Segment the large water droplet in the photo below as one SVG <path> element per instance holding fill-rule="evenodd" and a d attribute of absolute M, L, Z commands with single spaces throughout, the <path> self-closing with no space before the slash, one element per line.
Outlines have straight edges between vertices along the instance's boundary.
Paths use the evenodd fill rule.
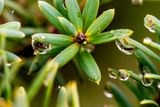
<path fill-rule="evenodd" d="M 144 86 L 148 87 L 152 85 L 153 81 L 152 79 L 145 78 L 143 74 L 142 80 L 141 78 L 141 82 Z"/>
<path fill-rule="evenodd" d="M 104 95 L 108 98 L 113 98 L 113 94 L 105 90 L 104 93 Z"/>
<path fill-rule="evenodd" d="M 152 16 L 151 15 L 147 15 L 144 19 L 144 25 L 150 32 L 155 33 L 155 23 Z"/>
<path fill-rule="evenodd" d="M 134 54 L 133 53 L 135 50 L 135 46 L 134 46 L 130 44 L 124 39 L 120 39 L 115 41 L 116 45 L 117 46 L 119 50 L 128 55 Z"/>
<path fill-rule="evenodd" d="M 118 73 L 117 75 L 115 71 L 114 73 L 114 69 L 110 68 L 108 70 L 109 77 L 113 79 L 117 79 L 118 77 Z"/>
<path fill-rule="evenodd" d="M 141 80 L 141 82 L 144 86 L 148 87 L 152 85 L 153 81 L 152 79 L 145 78 L 145 75 L 151 73 L 151 69 L 149 67 L 145 66 L 143 68 L 143 72 L 144 74 Z"/>
<path fill-rule="evenodd" d="M 51 45 L 46 43 L 42 43 L 32 38 L 32 46 L 35 52 L 33 53 L 38 54 L 45 54 L 51 49 Z"/>
<path fill-rule="evenodd" d="M 124 69 L 120 69 L 119 71 L 120 75 L 119 79 L 122 81 L 124 81 L 128 80 L 130 76 Z"/>

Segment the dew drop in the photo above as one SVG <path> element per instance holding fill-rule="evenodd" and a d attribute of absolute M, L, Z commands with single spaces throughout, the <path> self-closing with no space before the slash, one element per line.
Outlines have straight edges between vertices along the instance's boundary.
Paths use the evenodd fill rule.
<path fill-rule="evenodd" d="M 153 81 L 152 79 L 145 78 L 143 74 L 142 80 L 141 78 L 141 82 L 144 86 L 148 87 L 152 85 Z"/>
<path fill-rule="evenodd" d="M 119 71 L 120 75 L 119 79 L 122 81 L 127 81 L 129 79 L 130 75 L 126 72 L 125 71 L 124 69 L 120 69 Z"/>
<path fill-rule="evenodd" d="M 143 4 L 143 0 L 132 0 L 132 4 L 137 5 L 142 5 Z"/>
<path fill-rule="evenodd" d="M 8 62 L 6 65 L 8 66 L 6 67 L 11 67 L 12 65 L 13 64 Z"/>
<path fill-rule="evenodd" d="M 135 46 L 134 46 L 130 44 L 124 39 L 120 39 L 115 41 L 116 45 L 117 46 L 119 50 L 128 55 L 134 54 L 133 53 L 135 50 Z"/>
<path fill-rule="evenodd" d="M 37 54 L 45 54 L 51 49 L 51 45 L 46 43 L 42 43 L 32 38 L 32 46 L 34 50 L 34 53 Z"/>
<path fill-rule="evenodd" d="M 93 52 L 93 51 L 95 48 L 95 46 L 91 44 L 87 44 L 85 47 L 86 49 L 89 53 Z"/>
<path fill-rule="evenodd" d="M 11 10 L 10 13 L 13 14 L 14 14 L 14 10 Z"/>
<path fill-rule="evenodd" d="M 105 90 L 104 93 L 104 95 L 108 98 L 113 98 L 113 94 Z"/>
<path fill-rule="evenodd" d="M 113 79 L 117 79 L 118 77 L 118 75 L 114 72 L 112 68 L 109 68 L 108 71 L 109 77 Z"/>
<path fill-rule="evenodd" d="M 62 86 L 59 85 L 58 88 L 60 90 Z"/>
<path fill-rule="evenodd" d="M 147 15 L 144 19 L 144 25 L 150 32 L 155 33 L 155 24 L 153 23 L 155 23 L 152 16 L 151 15 Z"/>
<path fill-rule="evenodd" d="M 150 44 L 152 42 L 151 38 L 147 37 L 145 37 L 143 41 L 143 43 L 148 44 Z"/>
<path fill-rule="evenodd" d="M 157 83 L 157 88 L 160 89 L 160 82 Z"/>
<path fill-rule="evenodd" d="M 143 70 L 144 75 L 142 77 L 141 82 L 144 86 L 148 87 L 152 85 L 153 81 L 152 79 L 145 78 L 145 75 L 151 73 L 151 69 L 149 67 L 145 66 L 144 65 Z"/>

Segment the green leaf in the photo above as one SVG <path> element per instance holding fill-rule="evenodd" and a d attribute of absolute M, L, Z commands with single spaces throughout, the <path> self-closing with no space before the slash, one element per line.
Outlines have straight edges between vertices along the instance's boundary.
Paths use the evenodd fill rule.
<path fill-rule="evenodd" d="M 21 26 L 20 22 L 8 22 L 4 24 L 2 24 L 0 25 L 0 29 L 19 29 Z"/>
<path fill-rule="evenodd" d="M 87 30 L 86 35 L 89 36 L 93 36 L 101 32 L 110 24 L 113 19 L 114 15 L 114 9 L 110 9 L 104 12 L 91 24 Z"/>
<path fill-rule="evenodd" d="M 82 32 L 82 25 L 83 27 L 81 12 L 79 6 L 77 2 L 77 0 L 65 0 L 66 6 L 68 12 L 68 16 L 73 25 L 75 26 L 78 32 Z"/>
<path fill-rule="evenodd" d="M 12 63 L 13 62 L 18 63 L 16 62 L 21 62 L 21 58 L 16 55 L 15 54 L 8 51 L 5 51 L 7 59 L 7 61 Z"/>
<path fill-rule="evenodd" d="M 52 61 L 53 63 L 57 63 L 59 66 L 60 67 L 64 66 L 66 63 L 67 63 L 78 53 L 79 49 L 79 44 L 77 43 L 75 43 L 69 46 L 65 49 L 60 52 Z"/>
<path fill-rule="evenodd" d="M 66 18 L 68 17 L 67 11 L 65 7 L 64 0 L 54 0 L 53 3 L 54 1 L 54 5 L 57 10 Z"/>
<path fill-rule="evenodd" d="M 144 97 L 138 89 L 133 83 L 134 82 L 128 79 L 127 81 L 123 81 L 123 82 L 134 94 L 139 100 L 142 100 Z"/>
<path fill-rule="evenodd" d="M 83 23 L 84 23 L 83 28 L 84 32 L 83 30 L 84 33 L 87 29 L 96 18 L 98 12 L 99 4 L 99 0 L 86 0 L 85 6 L 84 6 L 82 14 Z"/>
<path fill-rule="evenodd" d="M 34 34 L 32 37 L 32 39 L 38 41 L 42 43 L 47 43 L 60 46 L 67 46 L 71 44 L 72 42 L 73 44 L 73 39 L 70 37 L 66 35 L 60 34 L 56 34 L 42 33 L 36 33 L 38 34 Z"/>
<path fill-rule="evenodd" d="M 10 38 L 13 39 L 11 38 L 15 39 L 13 38 L 18 39 L 26 37 L 25 36 L 25 34 L 24 33 L 17 30 L 11 29 L 0 29 L 0 36 L 6 36 L 6 38 Z"/>
<path fill-rule="evenodd" d="M 44 84 L 45 84 L 47 89 L 46 90 L 45 94 L 44 103 L 43 107 L 48 107 L 49 106 L 49 102 L 51 98 L 52 91 L 55 78 L 57 74 L 58 69 L 58 65 L 55 65 L 53 69 L 49 72 L 44 82 Z"/>
<path fill-rule="evenodd" d="M 141 50 L 145 53 L 152 57 L 156 60 L 160 62 L 160 57 L 151 50 L 138 42 L 130 38 L 127 38 L 127 41 Z"/>
<path fill-rule="evenodd" d="M 77 89 L 78 91 L 77 87 L 77 83 L 74 81 L 70 81 L 67 85 L 66 87 L 67 91 L 67 96 L 68 94 L 67 98 L 68 96 L 68 104 L 70 104 L 70 107 L 80 107 L 79 97 L 78 93 Z"/>
<path fill-rule="evenodd" d="M 23 6 L 21 5 L 17 2 L 12 0 L 5 0 L 5 6 L 6 6 L 12 9 L 17 12 L 17 13 L 23 17 L 28 20 L 30 17 L 29 13 L 27 12 L 25 8 L 21 7 Z"/>
<path fill-rule="evenodd" d="M 157 104 L 158 103 L 153 100 L 152 100 L 145 99 L 141 101 L 140 104 L 140 105 L 144 105 L 146 107 L 145 105 L 148 105 L 148 107 L 159 107 L 159 105 Z"/>
<path fill-rule="evenodd" d="M 68 102 L 67 95 L 67 91 L 65 87 L 61 87 L 61 88 L 58 95 L 56 107 L 69 107 L 68 104 L 68 103 L 67 100 Z"/>
<path fill-rule="evenodd" d="M 76 29 L 73 24 L 66 19 L 62 17 L 58 17 L 60 22 L 66 33 L 70 35 L 71 36 L 76 36 L 78 33 Z"/>
<path fill-rule="evenodd" d="M 145 78 L 151 79 L 160 80 L 160 75 L 156 74 L 145 74 L 144 77 Z"/>
<path fill-rule="evenodd" d="M 37 33 L 43 32 L 47 32 L 47 29 L 40 28 L 30 27 L 24 27 L 19 30 L 23 32 L 27 35 L 26 36 L 30 35 L 29 36 L 34 34 Z"/>
<path fill-rule="evenodd" d="M 129 102 L 127 97 L 125 96 L 121 90 L 119 90 L 119 88 L 114 84 L 110 82 L 108 82 L 106 88 L 106 90 L 110 90 L 108 91 L 110 92 L 114 95 L 114 99 L 116 100 L 120 107 L 132 107 L 131 103 Z"/>
<path fill-rule="evenodd" d="M 95 36 L 92 36 L 88 38 L 88 42 L 92 44 L 100 44 L 109 42 L 119 39 L 123 38 L 127 36 L 129 36 L 134 32 L 132 30 L 126 29 L 119 29 L 115 30 L 112 30 L 107 32 L 101 33 Z"/>
<path fill-rule="evenodd" d="M 156 67 L 153 63 L 146 55 L 142 50 L 138 49 L 134 52 L 134 54 L 140 63 L 144 66 L 146 66 L 150 68 L 152 73 L 157 73 L 155 74 L 159 73 L 156 71 L 158 71 Z"/>
<path fill-rule="evenodd" d="M 4 0 L 0 0 L 0 15 L 2 13 L 4 6 Z"/>
<path fill-rule="evenodd" d="M 99 84 L 99 83 L 101 79 L 101 74 L 99 68 L 91 54 L 84 49 L 82 48 L 78 54 L 77 53 L 76 59 L 78 62 L 85 75 L 86 75 L 89 80 L 98 84 Z"/>
<path fill-rule="evenodd" d="M 44 1 L 38 1 L 39 7 L 44 16 L 48 19 L 50 23 L 54 25 L 59 31 L 64 32 L 64 30 L 60 23 L 58 19 L 58 17 L 64 17 L 60 14 L 62 13 L 60 13 L 52 6 L 46 2 Z"/>
<path fill-rule="evenodd" d="M 29 104 L 26 93 L 23 87 L 19 87 L 21 88 L 18 88 L 15 94 L 15 102 L 14 103 L 15 107 L 29 107 Z"/>
<path fill-rule="evenodd" d="M 32 100 L 36 95 L 40 89 L 40 88 L 42 85 L 48 73 L 52 70 L 56 68 L 58 67 L 56 66 L 60 66 L 58 64 L 54 63 L 52 63 L 51 61 L 47 63 L 48 64 L 43 65 L 42 70 L 41 68 L 37 76 L 33 81 L 28 91 L 28 97 L 29 101 L 33 101 Z"/>

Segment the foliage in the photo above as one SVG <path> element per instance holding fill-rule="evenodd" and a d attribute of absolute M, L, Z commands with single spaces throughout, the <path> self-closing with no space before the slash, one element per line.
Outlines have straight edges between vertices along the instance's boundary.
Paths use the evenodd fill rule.
<path fill-rule="evenodd" d="M 160 50 L 160 20 L 154 16 L 148 14 L 144 19 L 144 25 L 151 33 L 155 33 L 158 38 L 157 42 L 152 41 L 150 37 L 146 37 L 143 42 L 145 45 L 142 44 L 131 38 L 133 31 L 129 29 L 114 29 L 107 31 L 105 30 L 111 23 L 114 17 L 115 9 L 109 9 L 103 12 L 98 17 L 99 9 L 100 8 L 113 0 L 53 0 L 53 7 L 48 1 L 28 1 L 20 2 L 9 0 L 0 0 L 0 14 L 3 18 L 2 19 L 3 24 L 0 25 L 0 100 L 0 107 L 30 107 L 40 91 L 44 91 L 44 95 L 42 98 L 42 107 L 49 107 L 54 86 L 56 84 L 60 85 L 59 92 L 57 98 L 56 107 L 80 107 L 80 100 L 77 87 L 80 82 L 72 81 L 66 82 L 59 71 L 67 64 L 72 61 L 77 68 L 76 73 L 80 79 L 85 78 L 99 86 L 101 79 L 101 72 L 99 67 L 91 53 L 96 45 L 112 42 L 116 43 L 118 49 L 126 55 L 134 55 L 138 62 L 140 73 L 136 73 L 126 68 L 122 69 L 109 68 L 108 71 L 109 77 L 113 79 L 118 79 L 129 88 L 129 89 L 138 99 L 140 106 L 151 106 L 159 107 L 159 83 L 160 77 L 157 66 L 150 59 L 150 57 L 154 59 L 158 62 L 160 62 L 160 57 L 153 51 L 144 45 Z M 133 107 L 129 100 L 116 84 L 108 82 L 104 86 L 104 94 L 109 98 L 114 98 L 120 107 Z M 26 86 L 23 82 L 18 86 L 16 82 L 22 81 L 26 78 L 28 78 L 30 85 Z M 132 0 L 132 4 L 138 4 L 142 5 L 143 0 Z M 31 58 L 27 58 L 28 53 L 34 52 L 35 57 Z M 31 15 L 30 10 L 35 10 L 35 16 Z M 49 28 L 43 27 L 49 25 L 46 20 L 51 24 Z M 15 15 L 9 14 L 13 8 L 12 14 L 15 10 Z M 29 72 L 26 73 L 21 71 L 28 71 L 29 68 Z M 10 41 L 11 43 L 14 46 L 10 46 Z M 33 50 L 30 49 L 32 45 Z M 23 27 L 21 29 L 21 23 Z M 28 5 L 33 4 L 35 5 Z M 17 20 L 19 21 L 12 21 Z"/>

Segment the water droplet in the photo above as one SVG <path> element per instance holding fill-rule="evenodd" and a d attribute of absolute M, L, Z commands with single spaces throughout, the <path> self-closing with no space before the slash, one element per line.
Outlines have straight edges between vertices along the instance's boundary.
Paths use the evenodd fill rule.
<path fill-rule="evenodd" d="M 157 88 L 160 89 L 160 82 L 157 83 Z"/>
<path fill-rule="evenodd" d="M 144 86 L 148 87 L 152 85 L 153 81 L 152 79 L 145 78 L 143 74 L 142 80 L 141 78 L 141 82 Z M 147 73 L 146 72 L 146 74 L 147 74 Z"/>
<path fill-rule="evenodd" d="M 95 48 L 95 46 L 91 44 L 87 44 L 85 47 L 85 48 L 90 54 Z"/>
<path fill-rule="evenodd" d="M 107 103 L 106 105 L 105 103 L 104 107 L 108 107 Z"/>
<path fill-rule="evenodd" d="M 150 79 L 144 77 L 146 73 L 147 74 L 151 73 L 151 69 L 149 67 L 145 66 L 143 68 L 143 75 L 141 81 L 142 84 L 147 87 L 152 85 L 153 81 L 154 80 Z"/>
<path fill-rule="evenodd" d="M 6 65 L 9 67 L 13 66 L 11 65 L 13 64 L 8 62 Z"/>
<path fill-rule="evenodd" d="M 62 86 L 61 87 L 59 84 L 58 89 L 61 89 Z"/>
<path fill-rule="evenodd" d="M 150 44 L 152 42 L 151 38 L 147 37 L 145 37 L 143 41 L 144 44 Z"/>
<path fill-rule="evenodd" d="M 152 16 L 151 15 L 147 15 L 144 19 L 144 25 L 150 32 L 155 33 L 155 23 Z"/>
<path fill-rule="evenodd" d="M 108 70 L 109 77 L 113 79 L 117 79 L 118 77 L 118 73 L 117 75 L 114 71 L 114 69 L 110 68 Z"/>
<path fill-rule="evenodd" d="M 104 93 L 104 95 L 108 98 L 113 98 L 113 94 L 105 90 Z"/>
<path fill-rule="evenodd" d="M 115 41 L 116 45 L 117 46 L 119 50 L 128 55 L 134 54 L 133 53 L 135 50 L 135 46 L 134 46 L 130 44 L 124 39 L 120 39 Z"/>
<path fill-rule="evenodd" d="M 119 71 L 120 75 L 119 79 L 122 81 L 124 81 L 128 80 L 130 76 L 124 69 L 120 69 Z"/>
<path fill-rule="evenodd" d="M 132 0 L 132 4 L 137 5 L 142 5 L 143 4 L 143 0 Z"/>
<path fill-rule="evenodd" d="M 15 11 L 13 10 L 9 11 L 12 13 L 10 14 L 14 14 Z"/>
<path fill-rule="evenodd" d="M 66 3 L 62 3 L 62 7 L 66 10 L 67 10 L 65 4 Z"/>
<path fill-rule="evenodd" d="M 33 53 L 38 54 L 45 54 L 51 49 L 51 45 L 46 43 L 42 43 L 32 38 L 32 46 L 35 52 Z"/>

